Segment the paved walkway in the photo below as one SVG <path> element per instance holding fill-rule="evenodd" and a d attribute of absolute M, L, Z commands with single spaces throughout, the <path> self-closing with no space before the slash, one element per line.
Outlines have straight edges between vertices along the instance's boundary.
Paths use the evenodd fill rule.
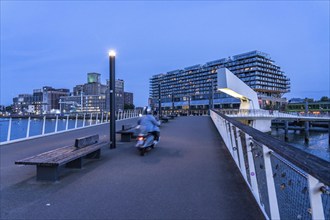
<path fill-rule="evenodd" d="M 5 171 L 1 177 L 1 219 L 129 219 L 231 219 L 235 220 L 248 219 L 264 219 L 262 214 L 225 148 L 210 118 L 202 116 L 198 117 L 179 117 L 161 126 L 161 141 L 154 150 L 141 157 L 133 146 L 135 142 L 127 143 L 117 143 L 117 149 L 111 150 L 107 148 L 102 150 L 101 159 L 90 162 L 81 170 L 67 170 L 63 172 L 59 182 L 53 183 L 41 183 L 35 181 L 35 168 L 31 166 L 16 166 L 13 161 L 6 160 L 0 164 L 6 167 L 1 171 Z M 1 158 L 15 158 L 16 152 L 21 157 L 30 156 L 28 152 L 42 151 L 42 149 L 33 149 L 33 146 L 27 146 L 23 153 L 18 153 L 16 148 L 11 150 L 7 145 L 6 149 L 1 149 Z"/>

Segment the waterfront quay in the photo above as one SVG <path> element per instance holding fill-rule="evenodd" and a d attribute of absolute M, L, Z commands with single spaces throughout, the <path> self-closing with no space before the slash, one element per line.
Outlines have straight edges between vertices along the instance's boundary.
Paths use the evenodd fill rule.
<path fill-rule="evenodd" d="M 51 136 L 1 146 L 1 219 L 261 219 L 265 218 L 225 146 L 210 117 L 204 116 L 197 117 L 178 117 L 161 125 L 161 140 L 157 147 L 142 158 L 134 147 L 134 142 L 120 142 L 119 135 L 116 149 L 103 148 L 101 154 L 101 158 L 84 165 L 82 170 L 64 170 L 58 182 L 37 182 L 35 167 L 15 165 L 13 161 L 53 149 L 71 142 L 80 134 L 72 132 L 68 134 L 62 133 Z M 78 130 L 82 135 L 99 133 L 102 140 L 108 140 L 109 125 L 100 125 Z"/>

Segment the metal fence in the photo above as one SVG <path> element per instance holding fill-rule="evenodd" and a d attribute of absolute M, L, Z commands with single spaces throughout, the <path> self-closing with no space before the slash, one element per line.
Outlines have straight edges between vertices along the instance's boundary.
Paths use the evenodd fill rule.
<path fill-rule="evenodd" d="M 222 109 L 217 111 L 221 112 L 220 113 L 234 117 L 253 117 L 284 118 L 288 118 L 295 119 L 293 118 L 302 119 L 304 118 L 307 119 L 313 118 L 323 120 L 330 120 L 330 115 L 328 114 L 316 114 L 308 113 L 288 112 L 281 112 L 277 110 L 273 110 L 255 109 Z"/>
<path fill-rule="evenodd" d="M 5 138 L 0 139 L 0 144 L 5 144 L 10 143 L 14 141 L 19 141 L 42 136 L 76 129 L 80 129 L 89 126 L 93 126 L 105 123 L 109 123 L 110 117 L 110 113 L 106 112 L 102 113 L 77 114 L 62 116 L 58 115 L 40 116 L 32 116 L 23 118 L 19 117 L 14 118 L 10 117 L 6 122 L 1 124 L 2 126 L 1 130 L 2 136 L 6 134 Z M 116 112 L 116 121 L 137 117 L 141 114 L 141 111 L 133 110 L 129 110 L 125 111 Z"/>
<path fill-rule="evenodd" d="M 211 117 L 214 123 L 222 137 L 224 142 L 247 184 L 251 190 L 257 202 L 267 218 L 272 219 L 330 219 L 330 162 L 324 160 L 301 150 L 241 123 L 236 120 L 218 112 L 211 111 Z"/>

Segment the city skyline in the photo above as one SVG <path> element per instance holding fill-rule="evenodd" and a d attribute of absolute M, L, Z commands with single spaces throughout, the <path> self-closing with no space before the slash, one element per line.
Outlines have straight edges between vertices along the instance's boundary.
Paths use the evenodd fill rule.
<path fill-rule="evenodd" d="M 291 80 L 291 92 L 283 96 L 289 98 L 311 98 L 318 99 L 329 94 L 329 1 L 261 2 L 111 2 L 62 2 L 17 2 L 1 1 L 1 94 L 0 105 L 10 105 L 14 97 L 41 87 L 47 85 L 57 88 L 72 88 L 80 82 L 85 82 L 86 72 L 97 72 L 101 74 L 101 81 L 105 82 L 108 78 L 109 67 L 107 54 L 110 49 L 115 49 L 117 53 L 116 62 L 116 78 L 124 79 L 127 90 L 134 93 L 136 106 L 146 105 L 149 97 L 149 79 L 153 75 L 187 67 L 255 50 L 266 52 L 278 64 Z"/>

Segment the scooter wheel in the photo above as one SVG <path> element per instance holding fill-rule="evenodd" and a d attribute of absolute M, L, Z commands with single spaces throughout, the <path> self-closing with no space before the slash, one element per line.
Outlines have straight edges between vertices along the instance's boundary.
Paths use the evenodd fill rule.
<path fill-rule="evenodd" d="M 143 148 L 141 149 L 140 150 L 140 155 L 143 156 L 144 156 L 145 152 L 145 149 Z"/>

